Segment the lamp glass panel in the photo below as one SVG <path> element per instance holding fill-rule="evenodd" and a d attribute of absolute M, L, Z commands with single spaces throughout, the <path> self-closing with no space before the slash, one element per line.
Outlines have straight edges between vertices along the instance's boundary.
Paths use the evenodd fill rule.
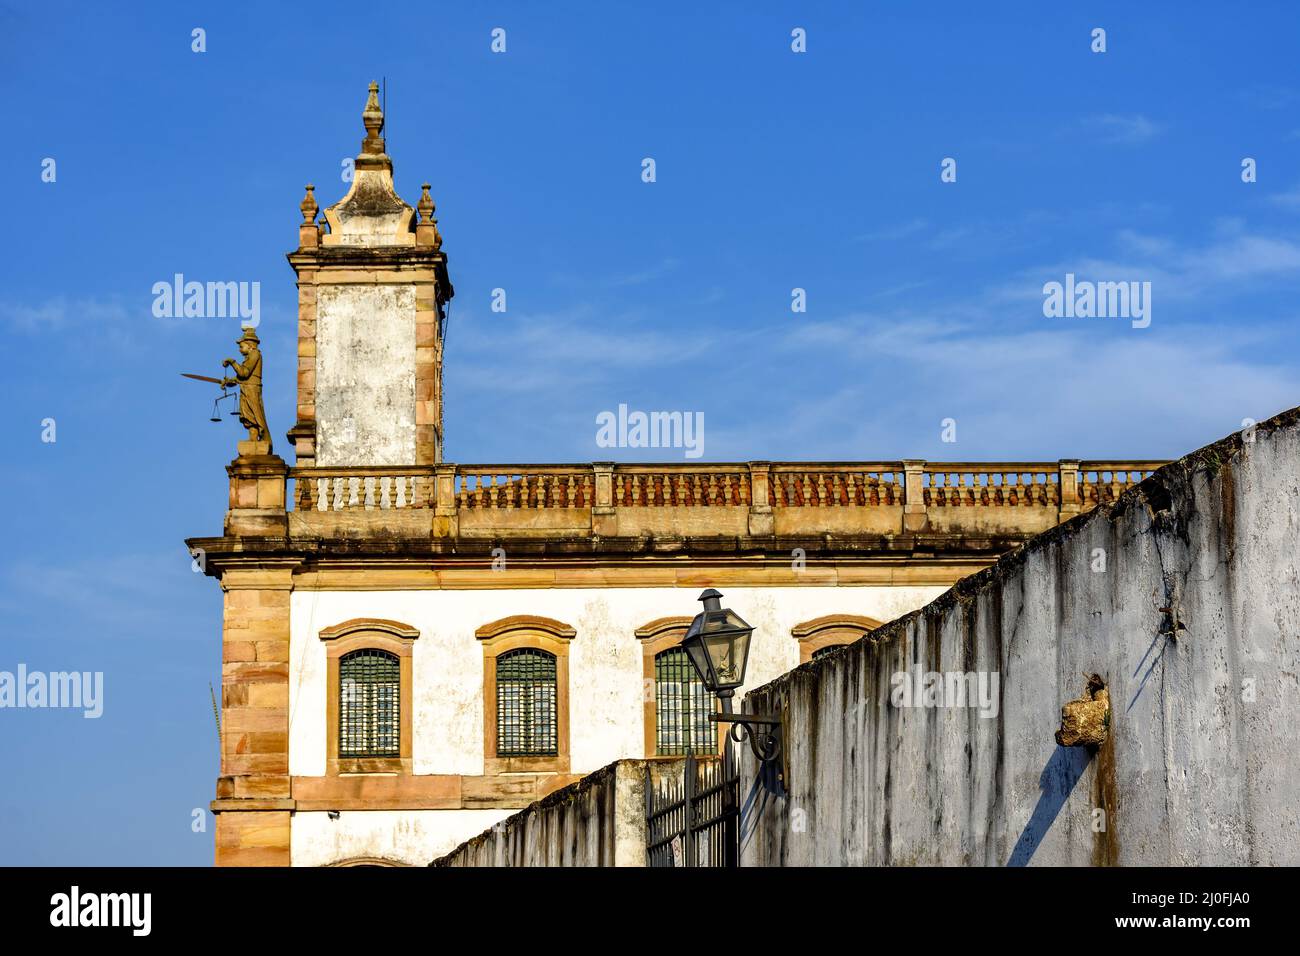
<path fill-rule="evenodd" d="M 717 687 L 722 689 L 738 687 L 743 682 L 748 652 L 750 632 L 747 628 L 743 630 L 730 630 L 705 636 L 704 641 L 708 654 L 712 675 Z"/>

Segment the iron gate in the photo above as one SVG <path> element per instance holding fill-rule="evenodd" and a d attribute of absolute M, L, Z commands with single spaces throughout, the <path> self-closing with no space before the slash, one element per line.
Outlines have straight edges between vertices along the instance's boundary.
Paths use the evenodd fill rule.
<path fill-rule="evenodd" d="M 645 778 L 647 851 L 647 865 L 651 867 L 734 867 L 738 865 L 738 769 L 725 759 L 700 762 L 692 755 L 687 755 L 682 781 L 666 780 L 654 785 L 648 765 Z"/>

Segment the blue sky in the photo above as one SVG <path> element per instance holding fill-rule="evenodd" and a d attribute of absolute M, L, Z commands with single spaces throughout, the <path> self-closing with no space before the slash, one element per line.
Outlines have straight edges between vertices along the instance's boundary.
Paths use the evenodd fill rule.
<path fill-rule="evenodd" d="M 418 4 L 315 4 L 303 13 L 268 4 L 8 5 L 0 6 L 0 93 L 5 103 L 0 327 L 7 344 L 3 430 L 7 546 L 0 558 L 0 668 L 104 671 L 105 712 L 97 721 L 66 711 L 0 711 L 0 863 L 210 863 L 213 834 L 191 832 L 191 810 L 211 800 L 218 756 L 207 683 L 220 681 L 220 593 L 213 581 L 191 573 L 183 538 L 219 533 L 237 427 L 209 425 L 210 393 L 177 372 L 215 373 L 234 348 L 236 319 L 155 319 L 151 287 L 178 272 L 197 280 L 260 282 L 268 416 L 280 451 L 294 411 L 295 285 L 284 255 L 297 244 L 298 203 L 309 180 L 323 206 L 342 196 L 341 162 L 358 151 L 366 83 L 387 77 L 388 145 L 400 193 L 412 204 L 430 181 L 454 284 L 445 373 L 447 460 L 468 463 L 682 457 L 680 452 L 598 449 L 594 416 L 619 407 L 705 413 L 705 460 L 1026 459 L 1176 456 L 1300 401 L 1296 322 L 1300 287 L 1300 7 L 1290 3 L 1060 4 L 846 4 Z M 1065 277 L 1152 282 L 1152 321 L 1044 318 L 1042 285 Z M 942 419 L 957 419 L 957 444 L 940 442 Z M 1107 52 L 1090 52 L 1092 28 L 1107 29 Z M 957 159 L 957 182 L 939 181 L 943 158 Z M 1241 182 L 1242 158 L 1257 160 L 1258 182 Z M 506 289 L 508 312 L 491 312 L 491 289 Z M 807 29 L 807 53 L 790 51 L 793 28 Z M 506 53 L 489 50 L 492 28 L 506 29 Z M 807 312 L 790 311 L 793 288 L 806 289 Z M 206 29 L 207 52 L 191 52 L 193 28 Z M 56 419 L 57 442 L 40 441 L 44 418 Z M 657 182 L 641 182 L 643 158 L 655 159 Z M 43 159 L 56 160 L 56 182 L 41 182 Z"/>

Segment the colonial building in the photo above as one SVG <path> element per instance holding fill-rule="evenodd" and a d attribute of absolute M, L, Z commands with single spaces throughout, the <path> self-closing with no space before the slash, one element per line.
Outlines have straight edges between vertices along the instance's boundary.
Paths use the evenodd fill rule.
<path fill-rule="evenodd" d="M 445 308 L 454 293 L 428 186 L 413 208 L 396 195 L 374 84 L 362 117 L 366 131 L 349 191 L 320 218 L 310 185 L 303 201 L 298 247 L 288 255 L 299 289 L 297 420 L 289 432 L 295 460 L 289 467 L 253 427 L 229 466 L 230 496 L 222 536 L 190 539 L 224 592 L 221 773 L 216 784 L 216 862 L 223 865 L 423 864 L 518 809 L 614 759 L 717 752 L 719 737 L 705 716 L 712 705 L 677 646 L 705 587 L 715 587 L 756 628 L 746 686 L 757 686 L 922 604 L 1034 534 L 1116 495 L 1156 466 L 1153 462 L 936 463 L 921 461 L 463 465 L 444 460 L 442 381 Z"/>

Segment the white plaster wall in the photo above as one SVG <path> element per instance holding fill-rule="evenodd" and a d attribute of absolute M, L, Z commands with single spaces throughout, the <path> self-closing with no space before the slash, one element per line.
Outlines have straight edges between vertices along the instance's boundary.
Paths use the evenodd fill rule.
<path fill-rule="evenodd" d="M 291 829 L 291 865 L 296 866 L 322 866 L 360 857 L 379 857 L 421 867 L 516 812 L 512 810 L 374 811 L 346 811 L 341 811 L 337 820 L 331 820 L 326 812 L 299 812 L 294 814 Z"/>
<path fill-rule="evenodd" d="M 412 465 L 416 461 L 415 320 L 415 290 L 413 285 L 324 285 L 317 289 L 316 378 L 317 465 L 324 466 Z"/>
<path fill-rule="evenodd" d="M 572 772 L 589 773 L 617 759 L 645 757 L 642 652 L 634 630 L 656 618 L 696 614 L 699 588 L 594 588 L 485 591 L 295 591 L 291 598 L 290 773 L 307 776 L 324 774 L 326 757 L 326 652 L 317 634 L 324 628 L 353 618 L 376 617 L 400 621 L 420 629 L 413 650 L 413 769 L 416 774 L 483 774 L 483 654 L 474 633 L 481 625 L 510 615 L 529 614 L 551 617 L 573 626 L 578 631 L 570 646 L 570 727 Z M 831 613 L 861 614 L 887 622 L 932 600 L 944 587 L 729 587 L 723 600 L 756 627 L 744 691 L 767 682 L 799 664 L 799 645 L 789 634 L 796 624 Z"/>

